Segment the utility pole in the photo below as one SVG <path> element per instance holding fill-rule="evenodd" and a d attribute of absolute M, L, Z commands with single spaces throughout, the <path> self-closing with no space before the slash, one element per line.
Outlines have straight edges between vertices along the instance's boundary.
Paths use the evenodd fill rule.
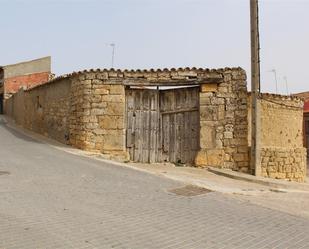
<path fill-rule="evenodd" d="M 261 171 L 260 158 L 260 122 L 259 107 L 260 85 L 260 58 L 259 51 L 260 53 L 259 34 L 259 27 L 258 4 L 258 0 L 250 0 L 250 10 L 251 32 L 251 95 L 252 99 L 251 110 L 251 156 L 250 167 L 251 173 L 256 175 L 260 175 Z"/>

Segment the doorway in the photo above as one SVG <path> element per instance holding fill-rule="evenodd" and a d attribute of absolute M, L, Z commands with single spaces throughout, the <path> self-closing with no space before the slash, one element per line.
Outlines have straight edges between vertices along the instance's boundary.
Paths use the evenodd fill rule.
<path fill-rule="evenodd" d="M 193 86 L 180 88 L 173 88 L 165 87 L 154 89 L 130 89 L 126 90 L 126 108 L 127 112 L 126 119 L 127 123 L 126 132 L 126 145 L 132 161 L 149 163 L 160 162 L 187 163 L 192 164 L 200 147 L 199 142 L 199 87 Z"/>

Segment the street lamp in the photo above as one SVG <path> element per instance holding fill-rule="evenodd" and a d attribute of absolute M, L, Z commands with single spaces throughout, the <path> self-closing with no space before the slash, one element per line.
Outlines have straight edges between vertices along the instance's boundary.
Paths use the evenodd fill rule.
<path fill-rule="evenodd" d="M 276 69 L 272 69 L 271 71 L 268 71 L 274 73 L 276 88 L 276 94 L 278 94 L 278 87 L 277 74 Z"/>
<path fill-rule="evenodd" d="M 115 50 L 115 45 L 116 47 L 115 43 L 110 43 L 112 44 L 108 44 L 112 47 L 112 58 L 111 67 L 114 68 L 114 64 Z"/>
<path fill-rule="evenodd" d="M 285 75 L 284 78 L 286 86 L 287 95 L 289 95 L 289 91 L 287 78 Z"/>

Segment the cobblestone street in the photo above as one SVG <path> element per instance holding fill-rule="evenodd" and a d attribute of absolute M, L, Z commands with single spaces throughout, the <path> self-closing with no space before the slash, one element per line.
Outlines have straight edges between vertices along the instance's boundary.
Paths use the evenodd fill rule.
<path fill-rule="evenodd" d="M 142 248 L 300 248 L 309 248 L 309 220 L 254 205 L 230 195 L 225 195 L 214 192 L 192 197 L 180 196 L 168 191 L 184 185 L 180 183 L 127 168 L 105 164 L 94 160 L 65 153 L 23 135 L 9 128 L 0 119 L 0 198 L 0 249 L 45 248 Z"/>

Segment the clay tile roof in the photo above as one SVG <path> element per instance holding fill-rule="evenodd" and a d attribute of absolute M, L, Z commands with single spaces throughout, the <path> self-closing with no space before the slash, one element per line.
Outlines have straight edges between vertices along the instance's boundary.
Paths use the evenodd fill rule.
<path fill-rule="evenodd" d="M 209 72 L 214 72 L 221 73 L 225 71 L 226 70 L 243 70 L 243 69 L 239 67 L 231 68 L 221 68 L 217 69 L 199 68 L 194 67 L 190 68 L 191 67 L 187 67 L 183 68 L 181 67 L 179 68 L 175 68 L 167 69 L 169 68 L 159 69 L 152 69 L 154 68 L 139 70 L 141 69 L 135 69 L 137 70 L 131 69 L 126 69 L 120 70 L 122 69 L 116 69 L 112 68 L 108 69 L 104 68 L 105 69 L 96 68 L 98 69 L 90 69 L 86 70 L 74 71 L 72 73 L 59 76 L 49 81 L 44 83 L 45 86 L 45 84 L 49 84 L 56 81 L 74 76 L 79 76 L 77 75 L 88 73 L 92 73 L 97 72 L 95 73 L 106 72 L 129 73 L 136 73 L 134 72 L 141 73 L 151 73 L 172 72 L 177 72 L 177 71 L 181 72 L 188 71 Z M 28 89 L 25 91 L 38 87 L 42 86 L 43 84 L 41 84 Z"/>

